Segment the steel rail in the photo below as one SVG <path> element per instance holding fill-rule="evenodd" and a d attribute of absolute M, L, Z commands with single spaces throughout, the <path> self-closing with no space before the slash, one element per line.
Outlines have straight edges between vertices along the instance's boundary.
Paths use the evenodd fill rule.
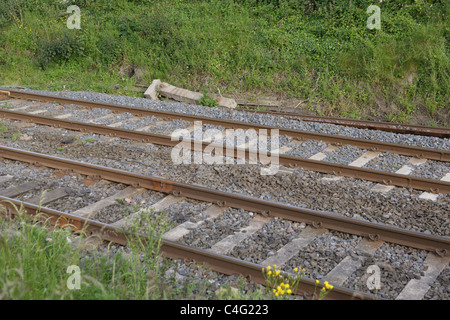
<path fill-rule="evenodd" d="M 181 119 L 192 122 L 199 121 L 204 123 L 236 129 L 263 129 L 267 130 L 278 129 L 280 135 L 285 135 L 300 139 L 308 139 L 324 141 L 331 144 L 344 145 L 352 145 L 357 147 L 375 151 L 379 151 L 390 152 L 409 156 L 413 156 L 435 160 L 446 161 L 450 161 L 450 152 L 427 148 L 417 147 L 412 147 L 404 145 L 361 139 L 335 135 L 330 135 L 297 130 L 287 129 L 270 126 L 227 120 L 216 119 L 207 117 L 184 114 L 171 112 L 167 112 L 135 107 L 130 107 L 113 104 L 101 103 L 92 101 L 72 99 L 52 96 L 39 94 L 34 94 L 12 90 L 7 90 L 7 95 L 11 97 L 29 100 L 51 102 L 84 106 L 91 108 L 103 108 L 108 109 L 114 112 L 127 112 L 137 116 L 155 116 L 170 119 Z"/>
<path fill-rule="evenodd" d="M 298 114 L 294 112 L 265 111 L 242 108 L 237 108 L 237 110 L 251 113 L 266 114 L 289 117 L 295 119 L 305 121 L 340 125 L 365 129 L 378 130 L 397 133 L 439 137 L 442 138 L 450 138 L 450 129 L 443 127 L 436 127 L 417 125 L 413 125 L 389 122 L 382 121 L 360 120 L 344 118 L 307 115 Z"/>
<path fill-rule="evenodd" d="M 349 166 L 314 160 L 306 159 L 280 154 L 278 157 L 279 164 L 290 167 L 300 167 L 305 169 L 324 173 L 344 176 L 367 180 L 385 184 L 416 189 L 438 193 L 450 193 L 450 183 L 438 180 L 433 180 L 398 174 Z M 0 109 L 0 117 L 31 122 L 43 125 L 47 125 L 86 132 L 101 134 L 135 140 L 168 146 L 176 146 L 180 141 L 174 141 L 168 136 L 117 128 L 74 121 L 58 119 L 8 110 L 4 110 Z M 257 158 L 257 152 L 242 148 L 228 149 L 233 152 L 232 156 L 236 158 L 253 159 Z M 204 151 L 207 146 L 211 150 L 214 146 L 204 142 L 197 142 L 191 141 L 190 146 L 191 150 L 199 150 Z M 269 152 L 268 157 L 273 156 Z"/>
<path fill-rule="evenodd" d="M 40 216 L 53 225 L 59 227 L 69 228 L 74 232 L 82 232 L 87 236 L 94 234 L 98 235 L 104 240 L 126 246 L 129 241 L 138 238 L 145 243 L 148 241 L 145 235 L 128 230 L 112 225 L 48 208 L 6 197 L 0 196 L 0 205 L 6 209 L 1 212 L 6 216 L 17 215 L 20 210 L 25 210 L 26 215 L 35 216 Z M 221 254 L 214 253 L 210 251 L 196 248 L 165 239 L 161 239 L 161 253 L 168 258 L 175 259 L 184 259 L 193 260 L 207 265 L 215 271 L 228 275 L 242 275 L 247 279 L 262 285 L 267 284 L 261 270 L 265 266 L 241 260 Z M 338 286 L 334 286 L 327 296 L 327 299 L 377 299 L 373 295 Z M 316 285 L 313 279 L 303 278 L 296 293 L 302 295 L 307 294 L 311 295 L 315 291 Z M 316 287 L 320 289 L 324 286 L 320 284 Z M 290 273 L 283 272 L 285 275 Z"/>
<path fill-rule="evenodd" d="M 312 210 L 255 198 L 182 183 L 100 166 L 85 163 L 18 149 L 5 147 L 0 147 L 0 157 L 31 163 L 37 163 L 41 165 L 57 169 L 68 170 L 90 176 L 94 176 L 99 179 L 103 179 L 156 191 L 213 203 L 222 206 L 227 206 L 260 213 L 264 215 L 276 216 L 298 222 L 303 222 L 316 227 L 321 227 L 366 237 L 372 240 L 380 240 L 425 250 L 433 251 L 442 256 L 450 254 L 450 238 L 402 229 L 397 227 L 365 221 L 358 220 L 326 212 Z"/>

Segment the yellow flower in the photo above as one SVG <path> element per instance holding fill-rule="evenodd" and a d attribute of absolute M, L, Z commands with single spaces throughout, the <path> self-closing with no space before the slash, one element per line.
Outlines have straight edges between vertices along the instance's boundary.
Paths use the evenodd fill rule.
<path fill-rule="evenodd" d="M 326 288 L 326 289 L 330 290 L 333 289 L 333 286 L 331 285 L 326 281 L 325 280 L 324 284 Z"/>
<path fill-rule="evenodd" d="M 274 296 L 278 297 L 279 296 L 278 292 L 274 294 L 276 295 Z"/>
<path fill-rule="evenodd" d="M 294 272 L 298 272 L 298 268 L 296 268 L 295 267 Z"/>
<path fill-rule="evenodd" d="M 281 294 L 284 295 L 285 293 L 284 289 L 283 291 L 282 289 Z"/>
<path fill-rule="evenodd" d="M 302 271 L 305 272 L 305 268 L 303 268 Z"/>
<path fill-rule="evenodd" d="M 291 289 L 288 289 L 287 291 L 287 295 L 288 293 L 289 295 L 292 293 Z"/>
<path fill-rule="evenodd" d="M 316 279 L 315 281 L 316 285 L 319 284 L 319 280 Z"/>
<path fill-rule="evenodd" d="M 285 289 L 289 289 L 290 285 L 289 287 L 289 284 L 285 284 L 284 287 Z"/>
<path fill-rule="evenodd" d="M 277 270 L 276 273 L 277 277 L 280 273 L 280 270 Z"/>
<path fill-rule="evenodd" d="M 267 266 L 267 270 L 270 270 L 272 268 L 269 266 Z"/>
<path fill-rule="evenodd" d="M 273 289 L 273 293 L 276 294 L 277 290 L 275 289 Z"/>
<path fill-rule="evenodd" d="M 270 275 L 272 274 L 272 271 L 268 271 L 267 274 Z"/>
<path fill-rule="evenodd" d="M 277 266 L 275 263 L 273 266 L 276 270 Z"/>

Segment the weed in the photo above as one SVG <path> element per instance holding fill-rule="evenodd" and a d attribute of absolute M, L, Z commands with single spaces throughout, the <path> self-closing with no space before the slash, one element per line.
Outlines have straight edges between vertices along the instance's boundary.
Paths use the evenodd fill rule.
<path fill-rule="evenodd" d="M 2 133 L 8 130 L 8 126 L 6 126 L 6 124 L 2 122 L 0 122 L 0 133 Z"/>
<path fill-rule="evenodd" d="M 204 93 L 202 97 L 199 101 L 199 104 L 205 106 L 211 107 L 215 107 L 218 106 L 218 102 L 215 99 L 211 98 L 208 94 Z"/>
<path fill-rule="evenodd" d="M 11 135 L 11 139 L 12 141 L 16 141 L 20 136 L 20 134 L 18 133 L 14 133 Z"/>
<path fill-rule="evenodd" d="M 14 107 L 9 105 L 8 104 L 7 102 L 1 105 L 2 110 L 3 109 L 11 109 Z M 1 104 L 1 100 L 0 102 Z"/>

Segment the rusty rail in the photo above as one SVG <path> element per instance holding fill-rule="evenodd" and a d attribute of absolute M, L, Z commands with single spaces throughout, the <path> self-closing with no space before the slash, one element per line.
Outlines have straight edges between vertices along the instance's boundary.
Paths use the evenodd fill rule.
<path fill-rule="evenodd" d="M 443 127 L 436 127 L 416 125 L 405 124 L 381 121 L 360 120 L 344 118 L 319 116 L 308 115 L 304 115 L 292 112 L 265 111 L 242 108 L 238 108 L 238 110 L 250 113 L 267 114 L 288 117 L 294 119 L 305 121 L 323 123 L 346 126 L 363 129 L 378 130 L 396 133 L 429 136 L 433 136 L 441 138 L 450 138 L 450 129 Z"/>
<path fill-rule="evenodd" d="M 167 119 L 181 119 L 192 122 L 197 121 L 204 123 L 236 129 L 265 129 L 267 130 L 278 129 L 280 135 L 285 135 L 300 139 L 308 139 L 324 141 L 331 144 L 350 145 L 365 149 L 376 151 L 390 152 L 409 156 L 413 156 L 435 160 L 446 161 L 450 161 L 450 152 L 446 152 L 433 149 L 418 147 L 410 147 L 410 146 L 353 138 L 342 136 L 322 134 L 304 131 L 287 129 L 249 123 L 226 120 L 217 119 L 206 117 L 177 113 L 160 111 L 142 108 L 124 106 L 90 101 L 65 98 L 39 94 L 33 94 L 20 91 L 8 90 L 9 97 L 30 100 L 51 102 L 65 104 L 72 104 L 94 108 L 103 108 L 108 109 L 114 112 L 127 112 L 137 116 L 155 116 Z"/>
<path fill-rule="evenodd" d="M 131 232 L 118 227 L 93 220 L 47 208 L 5 197 L 0 196 L 0 205 L 4 207 L 3 215 L 15 215 L 22 207 L 27 215 L 45 215 L 48 220 L 52 225 L 60 227 L 68 227 L 75 232 L 83 231 L 85 235 L 97 234 L 104 240 L 120 244 L 125 245 L 131 240 L 138 237 L 145 242 L 146 239 L 144 235 Z M 177 259 L 186 259 L 191 260 L 208 265 L 213 270 L 228 275 L 241 275 L 249 280 L 262 285 L 266 285 L 262 270 L 263 266 L 258 264 L 248 262 L 224 255 L 193 247 L 162 239 L 161 253 L 168 258 Z M 341 300 L 354 299 L 375 299 L 374 295 L 356 291 L 346 288 L 335 286 L 328 295 L 326 299 L 337 299 Z M 314 292 L 316 285 L 313 279 L 303 278 L 296 293 L 302 295 L 308 294 L 310 295 Z M 323 287 L 320 283 L 318 286 L 319 290 Z"/>
<path fill-rule="evenodd" d="M 437 193 L 450 193 L 450 183 L 445 181 L 433 180 L 398 174 L 343 165 L 335 164 L 328 162 L 299 158 L 281 154 L 278 156 L 279 164 L 290 167 L 300 167 L 305 169 L 324 173 L 344 176 L 367 180 L 385 184 L 417 189 Z M 178 144 L 178 141 L 174 141 L 168 136 L 104 126 L 74 121 L 65 120 L 35 115 L 14 111 L 0 109 L 0 117 L 31 122 L 39 124 L 65 128 L 68 129 L 107 135 L 168 146 L 174 146 Z M 233 148 L 233 157 L 245 156 L 245 159 L 250 159 L 251 153 L 253 157 L 257 156 L 247 149 Z M 202 151 L 207 147 L 211 145 L 205 142 L 198 143 Z M 448 152 L 439 151 L 440 157 L 447 158 Z M 195 150 L 195 142 L 191 141 L 191 150 Z"/>
<path fill-rule="evenodd" d="M 380 240 L 435 252 L 440 255 L 448 255 L 450 251 L 450 238 L 402 229 L 392 226 L 353 219 L 335 214 L 307 209 L 230 193 L 153 177 L 105 167 L 22 150 L 0 146 L 0 157 L 26 162 L 35 163 L 52 168 L 64 170 L 71 170 L 78 173 L 116 182 L 149 189 L 156 191 L 213 203 L 222 206 L 227 206 L 279 217 L 294 221 L 307 223 L 315 227 L 321 227 L 366 237 L 373 240 Z"/>

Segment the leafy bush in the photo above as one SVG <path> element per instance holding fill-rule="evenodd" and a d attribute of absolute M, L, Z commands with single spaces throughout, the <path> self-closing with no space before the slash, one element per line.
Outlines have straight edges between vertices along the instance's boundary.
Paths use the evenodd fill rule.
<path fill-rule="evenodd" d="M 77 57 L 83 55 L 84 49 L 81 43 L 75 34 L 67 31 L 53 39 L 47 40 L 42 40 L 38 45 L 37 51 L 37 55 L 36 59 L 39 65 L 42 69 L 46 69 L 51 62 L 55 62 L 59 64 L 72 58 Z"/>

